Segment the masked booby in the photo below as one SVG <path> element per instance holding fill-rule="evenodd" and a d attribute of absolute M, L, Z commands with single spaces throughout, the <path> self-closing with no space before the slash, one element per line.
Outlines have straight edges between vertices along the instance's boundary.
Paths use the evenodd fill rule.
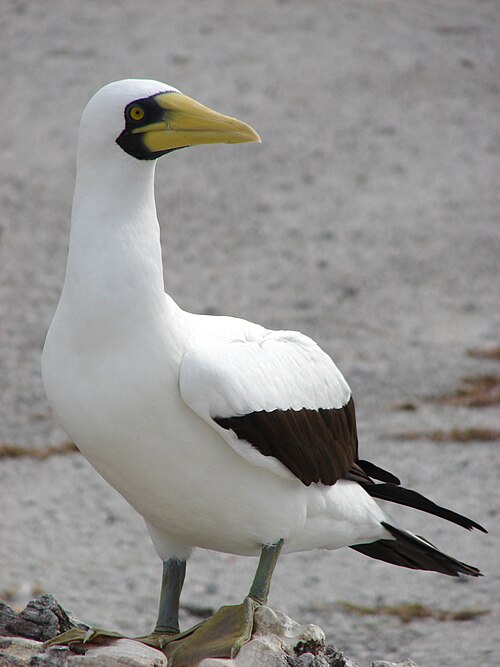
<path fill-rule="evenodd" d="M 272 331 L 243 319 L 192 314 L 181 310 L 164 291 L 160 237 L 154 198 L 154 175 L 157 158 L 179 148 L 201 144 L 256 142 L 261 140 L 251 126 L 211 110 L 164 83 L 147 80 L 124 80 L 104 86 L 88 103 L 81 120 L 67 269 L 60 301 L 46 339 L 42 360 L 43 380 L 48 399 L 67 432 L 92 465 L 142 516 L 164 566 L 157 625 L 143 641 L 169 650 L 175 667 L 191 664 L 202 657 L 234 655 L 251 634 L 254 608 L 267 600 L 271 578 L 279 553 L 349 546 L 369 556 L 408 568 L 437 571 L 445 574 L 479 576 L 479 570 L 442 553 L 430 543 L 398 526 L 373 499 L 380 498 L 423 510 L 470 529 L 482 526 L 400 486 L 399 478 L 358 457 L 354 403 L 349 386 L 331 358 L 311 339 L 295 331 Z M 194 547 L 261 557 L 249 594 L 240 606 L 224 607 L 197 628 L 179 633 L 178 611 L 187 560 Z M 88 633 L 76 630 L 57 638 L 61 643 L 117 634 L 94 628 Z"/>

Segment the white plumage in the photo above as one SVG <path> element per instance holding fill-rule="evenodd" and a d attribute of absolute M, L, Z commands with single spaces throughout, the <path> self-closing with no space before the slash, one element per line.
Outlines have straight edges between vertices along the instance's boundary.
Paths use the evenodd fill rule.
<path fill-rule="evenodd" d="M 169 89 L 163 83 L 126 81 L 108 86 L 90 101 L 82 120 L 67 272 L 60 303 L 48 334 L 43 356 L 43 376 L 47 395 L 68 434 L 103 477 L 117 489 L 146 520 L 161 558 L 186 555 L 194 545 L 227 552 L 258 555 L 262 544 L 284 537 L 284 550 L 293 551 L 318 547 L 335 548 L 388 535 L 379 522 L 385 517 L 376 504 L 356 483 L 347 481 L 329 488 L 320 484 L 306 487 L 273 458 L 249 455 L 227 440 L 231 436 L 209 419 L 257 410 L 341 407 L 350 397 L 349 387 L 332 361 L 312 340 L 296 332 L 274 332 L 237 318 L 192 315 L 184 312 L 164 293 L 159 230 L 153 194 L 154 162 L 131 159 L 114 143 L 123 125 L 123 108 L 132 100 Z"/>
<path fill-rule="evenodd" d="M 240 338 L 225 340 L 218 337 L 211 339 L 205 336 L 195 348 L 186 353 L 182 360 L 180 372 L 180 392 L 186 403 L 205 419 L 217 416 L 228 417 L 263 410 L 269 411 L 277 409 L 288 410 L 341 408 L 349 400 L 351 392 L 344 378 L 329 356 L 322 351 L 314 341 L 298 332 L 290 331 L 271 331 L 260 328 L 252 331 L 241 326 Z"/>
<path fill-rule="evenodd" d="M 169 578 L 170 589 L 161 603 L 157 631 L 175 628 L 183 574 L 176 563 L 186 559 L 194 546 L 243 555 L 258 555 L 264 545 L 275 545 L 274 563 L 283 539 L 284 552 L 354 546 L 368 555 L 407 567 L 435 570 L 456 576 L 461 571 L 476 577 L 480 571 L 445 555 L 406 531 L 399 531 L 371 496 L 380 497 L 421 509 L 469 528 L 481 526 L 401 487 L 396 477 L 358 458 L 354 410 L 349 387 L 332 360 L 310 338 L 293 331 L 272 331 L 241 319 L 195 315 L 182 311 L 164 291 L 160 237 L 154 198 L 154 171 L 157 157 L 175 148 L 201 143 L 256 141 L 259 136 L 245 124 L 206 109 L 170 86 L 153 81 L 124 80 L 105 87 L 87 104 L 81 123 L 67 271 L 61 298 L 47 337 L 41 365 L 47 397 L 70 437 L 98 472 L 142 515 Z M 254 581 L 260 602 L 265 600 L 272 570 L 265 559 Z M 368 475 L 385 482 L 377 485 Z"/>

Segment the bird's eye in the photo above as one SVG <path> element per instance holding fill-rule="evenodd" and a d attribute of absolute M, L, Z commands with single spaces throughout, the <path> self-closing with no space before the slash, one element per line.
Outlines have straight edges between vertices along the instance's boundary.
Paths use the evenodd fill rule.
<path fill-rule="evenodd" d="M 145 113 L 142 107 L 135 105 L 128 110 L 128 115 L 131 120 L 135 121 L 139 121 L 143 119 L 145 115 Z"/>

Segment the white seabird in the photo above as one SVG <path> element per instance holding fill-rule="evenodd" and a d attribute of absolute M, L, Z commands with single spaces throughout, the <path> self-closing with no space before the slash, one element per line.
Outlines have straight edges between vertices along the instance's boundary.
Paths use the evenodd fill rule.
<path fill-rule="evenodd" d="M 255 131 L 246 124 L 214 112 L 163 83 L 146 80 L 125 80 L 104 86 L 88 103 L 81 121 L 67 272 L 59 304 L 43 352 L 43 378 L 47 397 L 64 428 L 95 469 L 144 517 L 151 538 L 164 566 L 158 623 L 144 642 L 161 646 L 169 643 L 175 665 L 188 665 L 201 656 L 232 656 L 251 635 L 254 607 L 266 602 L 272 572 L 280 551 L 289 552 L 350 546 L 370 556 L 410 568 L 479 576 L 479 570 L 445 555 L 424 540 L 395 525 L 373 498 L 382 498 L 435 514 L 465 527 L 484 529 L 469 519 L 438 506 L 417 493 L 402 488 L 395 476 L 358 457 L 354 406 L 349 386 L 329 356 L 311 339 L 295 331 L 273 331 L 241 319 L 184 313 L 164 291 L 160 237 L 154 198 L 155 159 L 177 148 L 207 143 L 234 143 L 260 141 Z M 199 627 L 179 635 L 178 608 L 186 562 L 194 546 L 241 555 L 262 555 L 254 582 L 243 605 L 223 608 Z M 85 633 L 71 631 L 58 641 L 80 641 Z M 96 630 L 87 637 L 112 633 Z"/>

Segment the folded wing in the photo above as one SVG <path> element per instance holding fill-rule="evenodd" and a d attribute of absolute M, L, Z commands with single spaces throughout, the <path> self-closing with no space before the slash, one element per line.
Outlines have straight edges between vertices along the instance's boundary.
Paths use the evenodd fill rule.
<path fill-rule="evenodd" d="M 180 388 L 183 399 L 198 415 L 219 431 L 231 447 L 246 459 L 283 476 L 296 478 L 307 485 L 317 481 L 331 486 L 348 472 L 357 457 L 357 439 L 354 406 L 348 385 L 333 361 L 314 341 L 297 332 L 268 332 L 260 338 L 251 340 L 211 341 L 184 355 L 180 372 Z"/>

